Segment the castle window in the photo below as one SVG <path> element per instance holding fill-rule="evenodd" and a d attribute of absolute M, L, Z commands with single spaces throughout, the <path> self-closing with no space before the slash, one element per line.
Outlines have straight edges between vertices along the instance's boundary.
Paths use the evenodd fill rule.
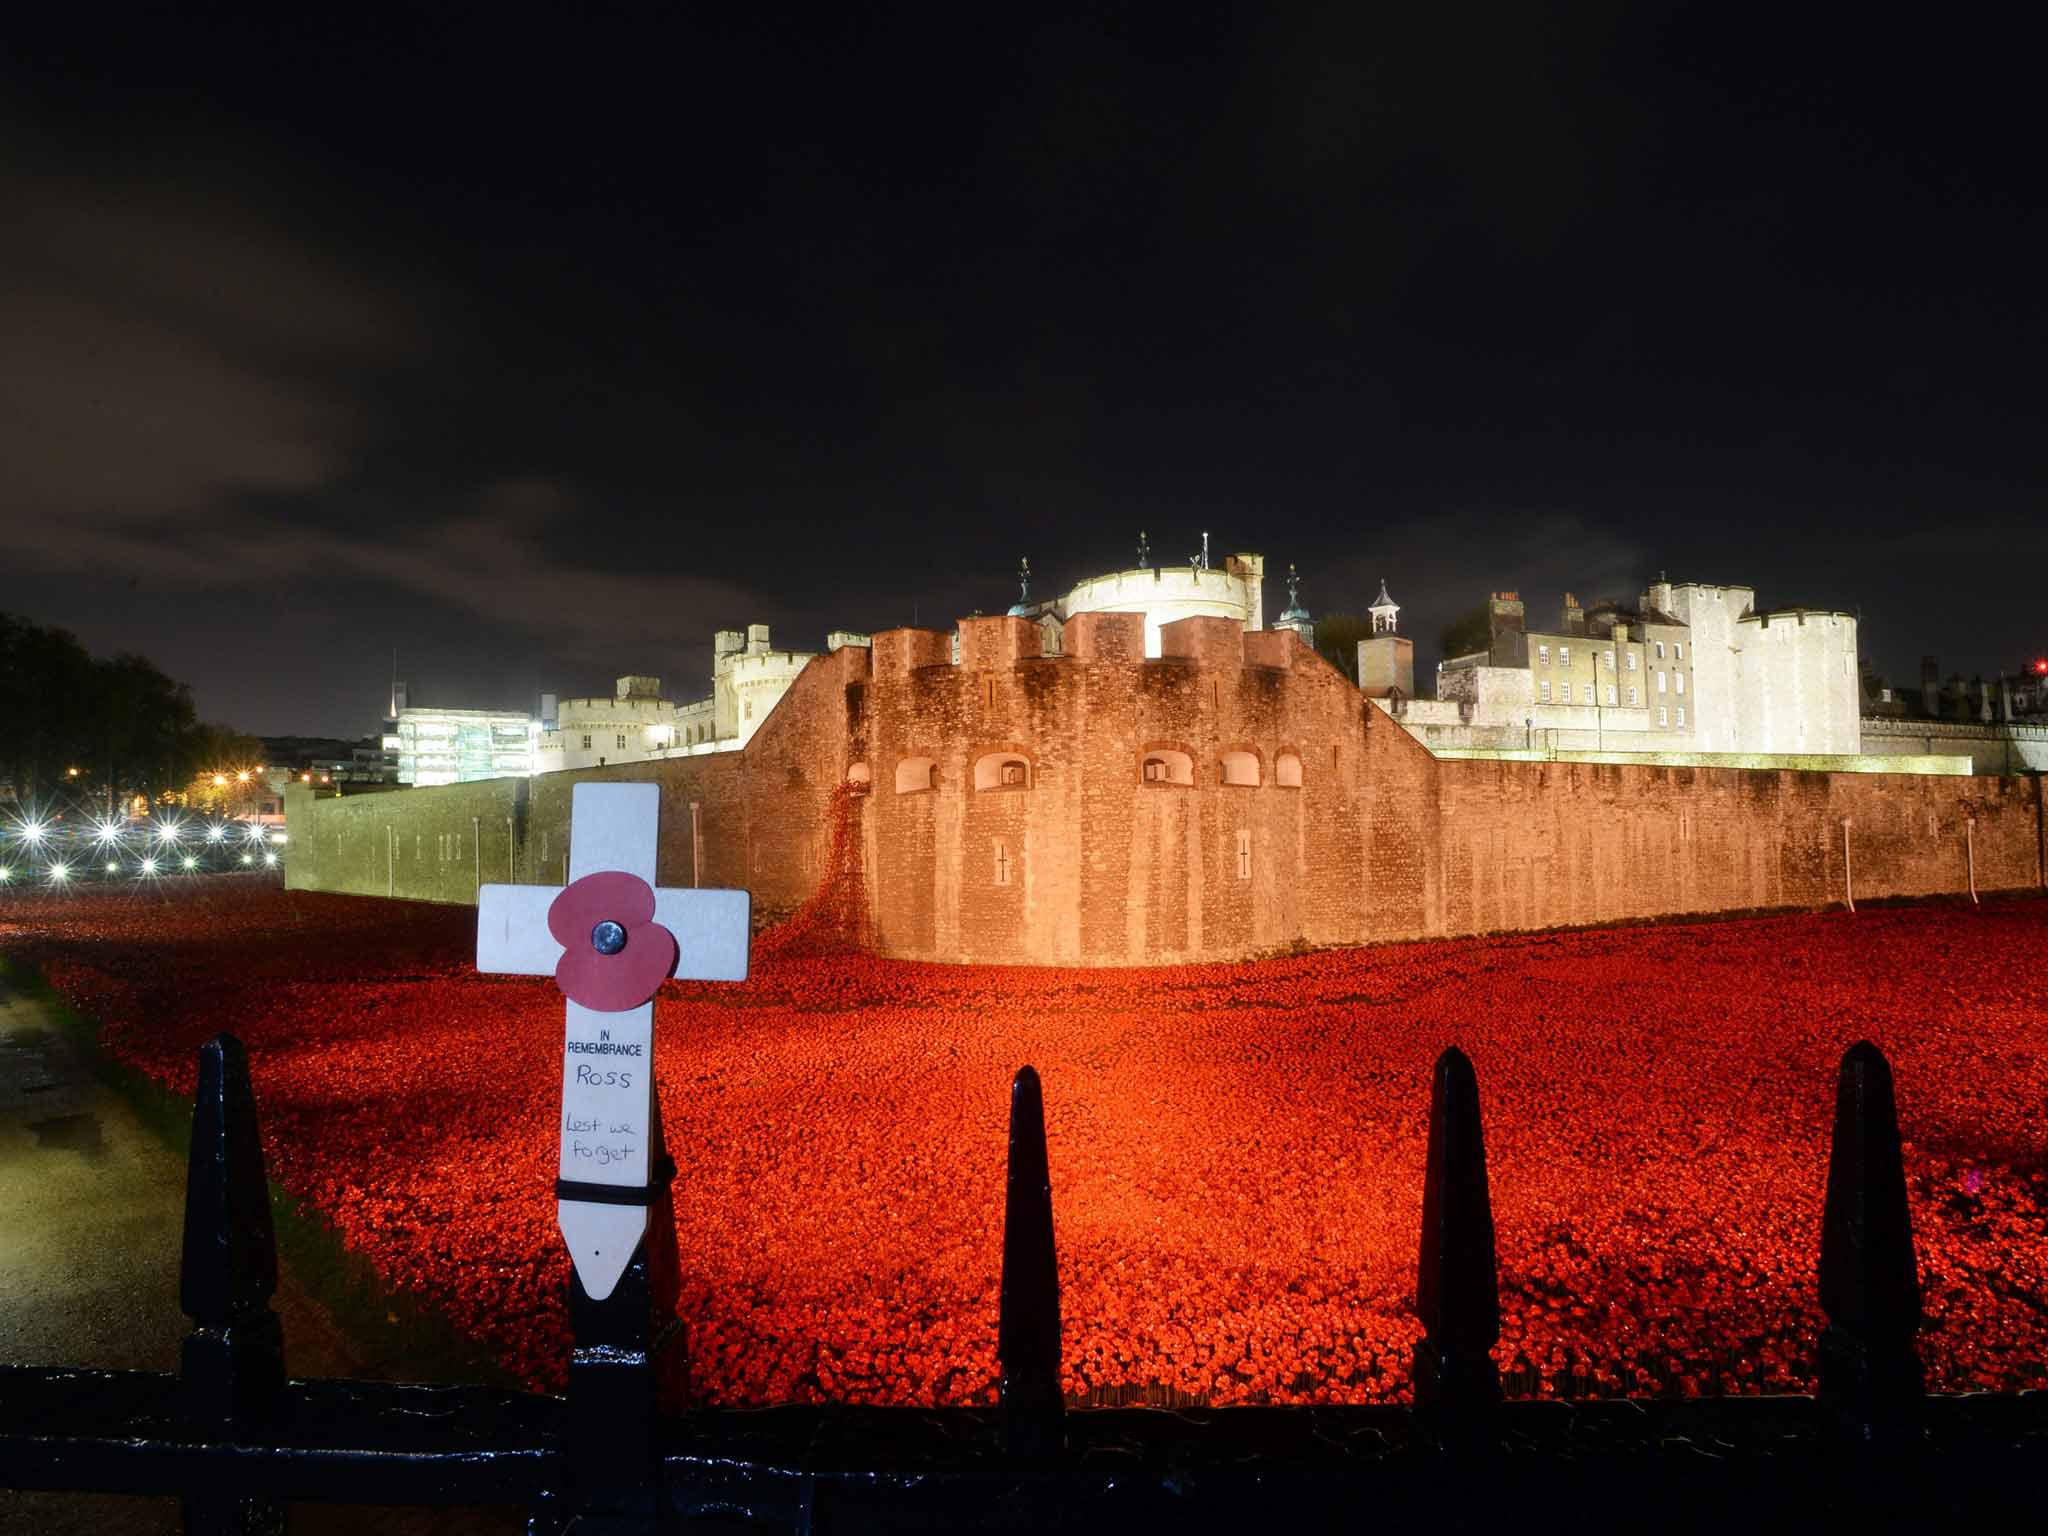
<path fill-rule="evenodd" d="M 753 714 L 753 701 L 749 699 L 744 702 L 744 718 L 751 719 Z"/>
<path fill-rule="evenodd" d="M 1239 880 L 1249 880 L 1251 875 L 1251 833 L 1247 830 L 1239 830 L 1236 835 L 1237 871 Z"/>
<path fill-rule="evenodd" d="M 1655 651 L 1657 659 L 1664 659 L 1665 655 L 1665 644 L 1662 640 L 1655 642 Z"/>
<path fill-rule="evenodd" d="M 1558 662 L 1561 667 L 1570 667 L 1570 648 L 1566 646 L 1560 646 L 1558 654 Z"/>
<path fill-rule="evenodd" d="M 1541 664 L 1548 665 L 1550 661 L 1550 647 L 1546 644 L 1540 644 L 1538 648 L 1539 654 L 1539 660 Z"/>
<path fill-rule="evenodd" d="M 1686 726 L 1685 710 L 1684 706 L 1677 706 L 1677 726 L 1682 729 Z"/>
<path fill-rule="evenodd" d="M 995 839 L 993 847 L 993 871 L 994 883 L 998 885 L 1007 885 L 1011 883 L 1012 861 L 1005 839 Z"/>
<path fill-rule="evenodd" d="M 581 746 L 583 750 L 590 750 L 592 746 L 592 736 L 586 733 L 581 736 Z"/>
<path fill-rule="evenodd" d="M 937 789 L 937 772 L 935 760 L 928 757 L 913 757 L 900 760 L 895 771 L 895 789 L 898 794 L 918 792 Z"/>
<path fill-rule="evenodd" d="M 1292 752 L 1282 752 L 1275 759 L 1275 783 L 1282 787 L 1301 788 L 1303 781 L 1302 759 Z"/>
<path fill-rule="evenodd" d="M 1031 780 L 1030 763 L 1021 754 L 997 752 L 984 755 L 975 761 L 973 772 L 974 786 L 977 791 L 1011 788 L 1029 788 Z"/>
<path fill-rule="evenodd" d="M 1630 707 L 1635 707 L 1638 703 L 1638 689 L 1633 685 L 1629 685 L 1627 692 L 1627 702 Z"/>
<path fill-rule="evenodd" d="M 1668 717 L 1668 709 L 1664 706 L 1659 706 L 1658 713 L 1660 727 L 1668 726 L 1669 722 Z"/>
<path fill-rule="evenodd" d="M 618 734 L 616 738 L 616 745 L 618 749 L 623 750 L 627 748 L 628 740 L 626 734 Z"/>
<path fill-rule="evenodd" d="M 1144 753 L 1141 765 L 1141 782 L 1145 784 L 1191 786 L 1194 781 L 1194 762 L 1189 754 L 1174 749 L 1158 748 Z"/>
<path fill-rule="evenodd" d="M 1595 685 L 1589 682 L 1583 685 L 1583 703 L 1592 706 L 1595 702 Z"/>
<path fill-rule="evenodd" d="M 1616 706 L 1617 701 L 1617 690 L 1615 684 L 1608 684 L 1605 691 L 1606 695 L 1605 702 L 1608 707 Z"/>
<path fill-rule="evenodd" d="M 1680 694 L 1685 693 L 1685 675 L 1682 671 L 1675 674 L 1675 691 Z"/>
<path fill-rule="evenodd" d="M 1233 751 L 1222 754 L 1220 766 L 1220 781 L 1226 785 L 1257 786 L 1260 782 L 1260 769 L 1257 755 L 1246 751 Z"/>
<path fill-rule="evenodd" d="M 1538 687 L 1538 702 L 1546 704 L 1551 703 L 1551 684 L 1547 679 L 1539 682 Z"/>
<path fill-rule="evenodd" d="M 1674 659 L 1683 661 L 1683 642 L 1674 642 Z"/>

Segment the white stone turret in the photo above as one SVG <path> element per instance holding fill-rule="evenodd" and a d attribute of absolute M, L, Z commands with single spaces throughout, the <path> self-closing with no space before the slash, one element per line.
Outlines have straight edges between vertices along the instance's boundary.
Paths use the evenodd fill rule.
<path fill-rule="evenodd" d="M 1374 635 L 1391 635 L 1397 632 L 1397 619 L 1399 608 L 1389 594 L 1386 583 L 1383 577 L 1377 598 L 1368 610 Z"/>

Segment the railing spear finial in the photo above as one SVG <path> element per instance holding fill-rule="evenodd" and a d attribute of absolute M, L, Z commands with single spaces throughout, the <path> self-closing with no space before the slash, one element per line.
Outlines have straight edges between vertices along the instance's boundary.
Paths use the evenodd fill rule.
<path fill-rule="evenodd" d="M 197 1424 L 231 1434 L 273 1423 L 282 1411 L 285 1389 L 281 1323 L 270 1307 L 279 1274 L 267 1181 L 245 1048 L 233 1035 L 222 1033 L 202 1045 L 189 1155 L 180 1279 L 180 1305 L 193 1323 L 181 1350 L 181 1388 L 185 1411 Z M 284 1509 L 269 1499 L 211 1483 L 188 1489 L 183 1502 L 183 1528 L 195 1536 L 241 1536 L 284 1529 Z"/>
<path fill-rule="evenodd" d="M 1484 1443 L 1502 1398 L 1499 1371 L 1489 1352 L 1500 1334 L 1497 1266 L 1476 1075 L 1467 1056 L 1454 1045 L 1440 1055 L 1434 1067 L 1417 1290 L 1417 1312 L 1426 1332 L 1414 1355 L 1414 1404 L 1425 1427 L 1444 1448 Z"/>
<path fill-rule="evenodd" d="M 1061 1383 L 1059 1287 L 1041 1083 L 1035 1070 L 1027 1064 L 1017 1072 L 1012 1085 L 998 1347 L 1005 1442 L 1013 1457 L 1040 1458 L 1056 1454 L 1065 1446 L 1064 1401 Z"/>
<path fill-rule="evenodd" d="M 180 1285 L 180 1305 L 194 1323 L 182 1349 L 182 1377 L 189 1411 L 206 1422 L 260 1423 L 272 1415 L 284 1385 L 281 1327 L 269 1304 L 278 1282 L 275 1240 L 246 1052 L 234 1035 L 219 1034 L 202 1046 L 189 1156 Z"/>
<path fill-rule="evenodd" d="M 1868 1040 L 1852 1045 L 1841 1061 L 1826 1193 L 1819 1274 L 1820 1301 L 1830 1322 L 1821 1339 L 1819 1357 L 1820 1399 L 1850 1438 L 1863 1442 L 1910 1440 L 1918 1430 L 1924 1395 L 1923 1371 L 1912 1341 L 1921 1321 L 1920 1295 L 1891 1070 L 1882 1052 Z"/>

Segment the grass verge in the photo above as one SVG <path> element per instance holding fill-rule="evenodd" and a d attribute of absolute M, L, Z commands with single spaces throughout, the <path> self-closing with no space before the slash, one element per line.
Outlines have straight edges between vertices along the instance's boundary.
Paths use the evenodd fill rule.
<path fill-rule="evenodd" d="M 477 1383 L 506 1389 L 520 1386 L 477 1342 L 466 1338 L 429 1306 L 384 1284 L 368 1257 L 349 1249 L 318 1209 L 289 1195 L 275 1180 L 269 1180 L 269 1195 L 280 1260 L 300 1287 L 327 1312 L 359 1358 L 380 1364 L 392 1379 Z M 112 1058 L 99 1048 L 97 1024 L 71 1007 L 32 966 L 0 956 L 0 977 L 42 1007 L 103 1083 L 179 1158 L 189 1156 L 193 1105 L 138 1070 Z M 256 1084 L 260 1115 L 261 1083 Z"/>

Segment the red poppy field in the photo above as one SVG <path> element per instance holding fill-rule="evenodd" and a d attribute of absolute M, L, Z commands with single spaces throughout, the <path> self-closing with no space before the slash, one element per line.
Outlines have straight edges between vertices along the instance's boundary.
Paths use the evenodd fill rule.
<path fill-rule="evenodd" d="M 817 1398 L 946 1405 L 992 1398 L 1008 1079 L 1026 1061 L 1045 1079 L 1069 1391 L 1077 1400 L 1374 1401 L 1405 1395 L 1430 1062 L 1457 1042 L 1479 1071 L 1502 1267 L 1503 1363 L 1512 1392 L 1637 1393 L 1809 1390 L 1818 1230 L 1836 1063 L 1858 1037 L 1881 1044 L 1896 1070 L 1927 1316 L 1921 1351 L 1940 1390 L 2048 1386 L 2048 901 L 2006 901 L 1392 946 L 1226 965 L 1124 971 L 944 967 L 812 952 L 785 932 L 765 935 L 745 985 L 667 984 L 656 1007 L 660 1096 L 672 1151 L 694 1388 L 725 1404 Z M 538 1386 L 563 1377 L 565 1260 L 552 1224 L 561 998 L 550 981 L 475 976 L 472 911 L 283 892 L 273 882 L 220 878 L 130 894 L 110 890 L 0 897 L 0 954 L 38 966 L 126 1062 L 189 1092 L 196 1044 L 223 1028 L 249 1044 L 272 1175 L 316 1207 L 397 1286 L 419 1294 Z"/>

